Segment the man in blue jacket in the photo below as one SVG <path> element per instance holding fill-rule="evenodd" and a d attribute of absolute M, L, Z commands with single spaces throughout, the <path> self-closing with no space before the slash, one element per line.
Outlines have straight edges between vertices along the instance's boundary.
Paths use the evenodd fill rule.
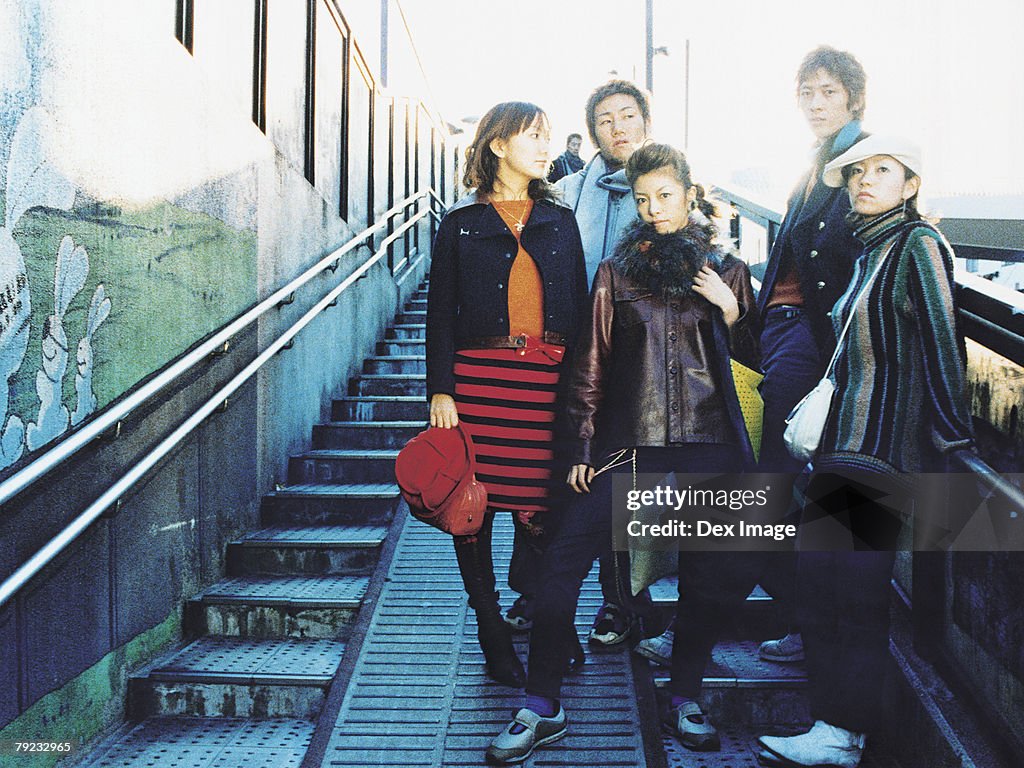
<path fill-rule="evenodd" d="M 764 400 L 764 421 L 760 456 L 762 468 L 769 472 L 800 473 L 804 464 L 790 456 L 782 439 L 789 411 L 819 382 L 836 343 L 830 313 L 835 302 L 848 286 L 854 262 L 863 250 L 845 219 L 851 205 L 845 189 L 827 187 L 821 178 L 824 165 L 864 137 L 860 121 L 864 113 L 866 73 L 854 55 L 824 45 L 807 54 L 797 73 L 797 103 L 817 140 L 812 164 L 788 199 L 785 217 L 771 250 L 758 300 L 763 326 L 761 344 L 765 377 L 760 389 Z M 775 556 L 762 583 L 790 611 L 795 584 L 795 558 L 785 555 Z M 760 657 L 773 661 L 799 661 L 805 658 L 800 634 L 793 632 L 783 638 L 762 643 Z"/>
<path fill-rule="evenodd" d="M 588 97 L 585 110 L 589 136 L 599 151 L 580 171 L 562 178 L 555 184 L 564 204 L 574 210 L 584 249 L 588 286 L 592 284 L 599 262 L 612 254 L 621 234 L 636 218 L 636 207 L 623 169 L 632 152 L 648 141 L 651 121 L 649 96 L 633 82 L 616 79 L 599 86 Z M 590 641 L 603 645 L 616 645 L 628 639 L 635 622 L 632 615 L 620 605 L 610 540 L 608 550 L 600 558 L 600 578 L 604 600 L 590 633 Z M 528 604 L 518 601 L 509 611 L 506 619 L 515 629 L 525 630 L 533 625 Z"/>

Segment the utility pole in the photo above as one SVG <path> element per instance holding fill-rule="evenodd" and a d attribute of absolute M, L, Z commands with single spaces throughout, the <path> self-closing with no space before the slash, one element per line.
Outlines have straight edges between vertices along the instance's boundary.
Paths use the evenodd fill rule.
<path fill-rule="evenodd" d="M 388 25 L 390 0 L 380 0 L 381 13 L 380 20 L 380 79 L 382 88 L 387 88 L 388 84 L 388 44 L 389 36 Z"/>
<path fill-rule="evenodd" d="M 653 93 L 653 79 L 654 57 L 653 34 L 653 0 L 646 0 L 646 11 L 645 15 L 646 21 L 646 88 L 649 93 Z"/>

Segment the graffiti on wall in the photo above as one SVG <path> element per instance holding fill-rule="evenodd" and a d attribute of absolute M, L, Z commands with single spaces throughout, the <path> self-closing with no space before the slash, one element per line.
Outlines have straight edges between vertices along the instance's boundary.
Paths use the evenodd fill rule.
<path fill-rule="evenodd" d="M 72 415 L 63 398 L 63 386 L 71 353 L 63 321 L 72 301 L 85 285 L 90 266 L 87 250 L 65 234 L 56 253 L 53 283 L 53 313 L 44 320 L 41 356 L 35 377 L 39 408 L 35 419 L 27 423 L 17 414 L 10 412 L 12 380 L 25 363 L 31 326 L 32 299 L 25 257 L 13 233 L 24 215 L 33 208 L 42 207 L 68 211 L 74 203 L 75 191 L 71 183 L 52 167 L 44 153 L 52 127 L 45 111 L 37 107 L 24 112 L 14 132 L 7 163 L 3 223 L 0 233 L 0 426 L 0 470 L 17 461 L 25 451 L 41 447 L 68 429 Z M 76 347 L 78 401 L 73 412 L 76 424 L 97 408 L 97 400 L 92 388 L 92 340 L 101 323 L 109 315 L 111 303 L 100 284 L 93 297 L 89 328 Z"/>
<path fill-rule="evenodd" d="M 255 166 L 244 167 L 229 176 L 215 177 L 174 197 L 130 206 L 97 197 L 71 182 L 59 163 L 69 159 L 51 157 L 56 121 L 38 104 L 0 121 L 0 155 L 0 174 L 7 176 L 0 188 L 0 429 L 0 471 L 66 433 L 254 302 L 256 290 Z"/>

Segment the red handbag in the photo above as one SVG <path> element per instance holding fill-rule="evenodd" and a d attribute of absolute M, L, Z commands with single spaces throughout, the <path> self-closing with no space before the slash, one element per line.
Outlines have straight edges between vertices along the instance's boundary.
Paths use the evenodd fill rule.
<path fill-rule="evenodd" d="M 395 468 L 396 478 L 403 497 L 409 505 L 412 515 L 423 522 L 455 536 L 474 535 L 481 529 L 487 505 L 486 488 L 475 478 L 476 465 L 471 438 L 460 424 L 454 429 L 429 428 L 410 440 L 397 456 Z"/>

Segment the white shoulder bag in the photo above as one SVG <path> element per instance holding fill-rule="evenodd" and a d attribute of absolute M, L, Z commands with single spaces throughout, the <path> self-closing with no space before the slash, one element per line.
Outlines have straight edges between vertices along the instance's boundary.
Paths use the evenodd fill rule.
<path fill-rule="evenodd" d="M 832 378 L 833 369 L 841 350 L 857 306 L 871 286 L 894 246 L 890 246 L 879 262 L 871 276 L 857 297 L 850 311 L 825 374 L 819 382 L 792 410 L 786 419 L 786 427 L 783 438 L 788 450 L 793 457 L 806 462 L 811 460 L 818 450 L 830 411 L 835 389 L 835 384 Z"/>

